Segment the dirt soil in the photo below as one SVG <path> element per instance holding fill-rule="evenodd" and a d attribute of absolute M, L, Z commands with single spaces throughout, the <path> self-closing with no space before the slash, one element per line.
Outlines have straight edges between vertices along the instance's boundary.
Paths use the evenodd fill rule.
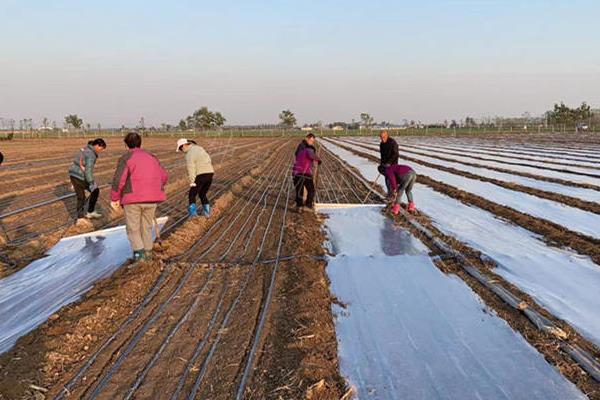
<path fill-rule="evenodd" d="M 279 398 L 336 399 L 347 393 L 337 365 L 337 345 L 331 311 L 332 299 L 329 294 L 324 261 L 312 258 L 323 254 L 320 222 L 315 214 L 293 214 L 289 186 L 289 163 L 295 143 L 288 143 L 283 151 L 276 151 L 217 199 L 210 219 L 198 218 L 181 225 L 155 249 L 158 260 L 119 270 L 115 275 L 101 282 L 79 302 L 63 308 L 45 324 L 19 340 L 14 348 L 0 357 L 0 399 L 52 397 L 68 386 L 67 399 L 100 393 L 99 398 L 119 398 L 135 388 L 135 398 L 163 398 L 175 393 L 194 393 L 201 398 L 231 399 L 238 387 L 252 341 L 257 337 L 259 345 L 246 388 L 246 398 Z M 273 258 L 278 255 L 299 255 L 278 264 L 272 301 L 260 337 L 256 330 L 275 265 L 271 262 L 248 265 L 249 260 Z M 204 237 L 206 243 L 215 243 L 213 254 L 227 254 L 222 263 L 188 262 L 206 253 L 204 247 L 194 244 Z M 360 199 L 365 193 L 352 188 L 353 177 L 346 176 L 347 184 L 329 192 L 336 199 L 353 194 Z M 332 182 L 332 168 L 322 170 L 323 182 Z M 284 229 L 282 247 L 278 250 L 278 238 L 282 225 Z M 237 245 L 228 253 L 226 243 L 232 240 Z M 230 232 L 229 225 L 239 228 Z"/>
<path fill-rule="evenodd" d="M 255 389 L 246 395 L 248 399 L 340 399 L 346 392 L 345 381 L 339 374 L 339 367 L 337 357 L 337 342 L 331 308 L 336 299 L 330 294 L 325 262 L 306 258 L 302 258 L 295 261 L 286 261 L 281 264 L 277 282 L 277 287 L 270 325 L 263 349 L 255 370 L 255 375 L 250 386 Z M 324 256 L 322 244 L 325 238 L 321 225 L 321 217 L 311 213 L 300 214 L 294 213 L 288 219 L 285 246 L 290 253 Z"/>
<path fill-rule="evenodd" d="M 108 188 L 101 191 L 98 208 L 106 213 L 105 217 L 83 227 L 75 226 L 69 222 L 75 206 L 75 199 L 71 198 L 0 220 L 0 231 L 12 238 L 8 243 L 1 233 L 0 250 L 3 256 L 0 260 L 0 277 L 6 276 L 15 272 L 41 256 L 61 238 L 124 223 L 122 213 L 108 212 Z M 262 161 L 257 155 L 268 156 L 274 152 L 273 142 L 262 142 L 254 145 L 249 149 L 250 142 L 233 140 L 232 144 L 226 141 L 206 144 L 208 150 L 220 150 L 212 156 L 216 174 L 211 193 L 221 189 L 226 190 Z M 179 161 L 169 169 L 170 181 L 166 188 L 168 200 L 159 206 L 158 214 L 168 214 L 171 218 L 167 230 L 173 230 L 173 221 L 178 221 L 186 214 L 187 192 L 188 186 L 182 159 L 179 155 Z M 32 218 L 36 223 L 22 223 Z M 15 228 L 14 224 L 23 224 L 23 228 Z M 228 147 L 223 151 L 224 143 L 228 143 Z M 237 164 L 235 170 L 230 167 Z M 166 145 L 163 139 L 162 146 Z"/>
<path fill-rule="evenodd" d="M 59 380 L 63 380 L 79 363 L 87 358 L 97 346 L 119 327 L 154 284 L 166 266 L 161 260 L 150 263 L 141 263 L 139 267 L 121 269 L 106 280 L 96 283 L 95 287 L 80 301 L 65 307 L 51 317 L 49 321 L 19 340 L 13 349 L 0 356 L 0 399 L 35 398 L 36 390 L 31 389 L 30 385 L 46 388 L 53 388 Z M 185 223 L 184 228 L 165 240 L 161 246 L 155 245 L 155 253 L 159 258 L 168 259 L 170 255 L 184 250 L 191 245 L 196 237 L 203 235 L 217 219 L 222 210 L 227 208 L 235 193 L 230 190 L 215 200 L 212 219 L 198 218 Z M 181 274 L 182 266 L 174 266 L 169 269 L 167 281 L 163 283 L 163 288 Z M 232 190 L 240 191 L 253 182 L 249 176 Z"/>

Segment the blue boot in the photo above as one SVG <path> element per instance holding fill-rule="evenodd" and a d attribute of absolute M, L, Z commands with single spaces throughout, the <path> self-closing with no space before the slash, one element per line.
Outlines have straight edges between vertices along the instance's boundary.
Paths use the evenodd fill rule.
<path fill-rule="evenodd" d="M 203 207 L 203 214 L 205 217 L 209 217 L 210 215 L 210 204 L 205 204 L 201 207 Z"/>
<path fill-rule="evenodd" d="M 188 207 L 188 212 L 189 218 L 198 217 L 197 208 L 196 204 L 190 204 Z"/>
<path fill-rule="evenodd" d="M 146 258 L 145 250 L 139 250 L 133 252 L 133 262 L 145 260 Z"/>

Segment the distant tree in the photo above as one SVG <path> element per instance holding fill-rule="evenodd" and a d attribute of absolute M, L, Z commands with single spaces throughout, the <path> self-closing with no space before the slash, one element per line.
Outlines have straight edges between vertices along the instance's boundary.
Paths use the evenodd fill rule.
<path fill-rule="evenodd" d="M 374 125 L 374 120 L 372 116 L 368 113 L 361 113 L 360 115 L 360 119 L 362 124 L 365 128 L 369 128 Z"/>
<path fill-rule="evenodd" d="M 591 107 L 584 101 L 578 108 L 570 108 L 562 102 L 559 104 L 554 104 L 553 109 L 547 112 L 546 115 L 548 122 L 552 124 L 571 124 L 584 121 L 588 119 L 592 116 Z"/>
<path fill-rule="evenodd" d="M 48 128 L 49 126 L 49 119 L 46 117 L 45 116 L 42 120 L 42 127 L 44 128 Z"/>
<path fill-rule="evenodd" d="M 194 127 L 202 129 L 210 129 L 214 124 L 214 114 L 209 111 L 207 107 L 202 107 L 193 113 Z"/>
<path fill-rule="evenodd" d="M 188 129 L 209 129 L 223 126 L 226 122 L 226 118 L 219 112 L 213 112 L 209 110 L 205 105 L 199 109 L 193 112 L 192 115 L 188 116 L 184 119 L 180 120 L 178 125 L 179 129 L 183 130 Z"/>
<path fill-rule="evenodd" d="M 215 112 L 217 113 L 214 113 L 213 121 L 215 126 L 220 127 L 221 127 L 225 124 L 226 120 L 226 118 L 219 112 Z"/>
<path fill-rule="evenodd" d="M 83 119 L 79 118 L 77 114 L 70 114 L 65 117 L 65 123 L 69 126 L 71 126 L 76 129 L 81 129 L 83 125 Z"/>
<path fill-rule="evenodd" d="M 295 116 L 293 112 L 292 112 L 288 109 L 289 110 L 284 110 L 279 114 L 280 124 L 287 128 L 291 128 L 295 126 L 297 121 Z"/>
<path fill-rule="evenodd" d="M 474 127 L 477 125 L 473 117 L 467 116 L 465 119 L 465 127 L 469 128 Z"/>

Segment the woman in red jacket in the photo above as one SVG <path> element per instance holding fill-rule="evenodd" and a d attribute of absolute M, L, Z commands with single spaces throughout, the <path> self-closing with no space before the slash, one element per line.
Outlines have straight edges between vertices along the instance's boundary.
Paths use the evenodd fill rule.
<path fill-rule="evenodd" d="M 141 148 L 142 139 L 137 133 L 131 132 L 123 139 L 129 151 L 119 159 L 113 180 L 111 195 L 111 206 L 115 209 L 121 205 L 124 209 L 128 237 L 132 247 L 134 260 L 140 260 L 151 256 L 151 252 L 153 247 L 152 230 L 157 204 L 166 200 L 166 195 L 164 190 L 168 177 L 167 173 L 160 163 L 157 157 Z"/>
<path fill-rule="evenodd" d="M 416 207 L 413 200 L 412 191 L 413 186 L 417 178 L 415 171 L 409 165 L 399 165 L 397 164 L 388 166 L 385 170 L 386 177 L 389 181 L 392 193 L 395 197 L 395 203 L 392 208 L 392 214 L 397 215 L 400 210 L 400 203 L 403 192 L 405 192 L 407 196 L 408 204 L 407 208 L 410 213 L 416 211 Z"/>

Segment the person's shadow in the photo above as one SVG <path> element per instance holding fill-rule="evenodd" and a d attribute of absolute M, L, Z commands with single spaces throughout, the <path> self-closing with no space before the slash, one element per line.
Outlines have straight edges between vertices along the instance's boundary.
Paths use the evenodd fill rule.
<path fill-rule="evenodd" d="M 11 239 L 9 229 L 4 222 L 4 218 L 0 218 L 0 247 L 4 247 L 6 245 L 10 243 Z M 0 216 L 10 211 L 9 209 L 12 204 L 17 196 L 15 195 L 10 195 L 0 200 Z M 0 251 L 0 261 L 8 265 L 14 264 Z"/>
<path fill-rule="evenodd" d="M 92 237 L 88 236 L 85 239 L 85 245 L 82 251 L 86 255 L 86 259 L 94 259 L 100 256 L 104 252 L 106 248 L 104 244 L 105 236 L 97 236 L 95 241 Z"/>
<path fill-rule="evenodd" d="M 54 190 L 54 194 L 57 198 L 61 198 L 61 202 L 63 203 L 65 211 L 68 217 L 73 220 L 77 219 L 76 200 L 76 196 L 72 195 L 74 192 L 71 183 L 62 183 L 55 186 Z"/>
<path fill-rule="evenodd" d="M 380 232 L 381 238 L 381 246 L 382 250 L 387 256 L 410 255 L 415 255 L 422 252 L 416 247 L 417 242 L 410 232 L 397 225 L 390 218 L 385 218 L 384 226 L 382 228 Z"/>

